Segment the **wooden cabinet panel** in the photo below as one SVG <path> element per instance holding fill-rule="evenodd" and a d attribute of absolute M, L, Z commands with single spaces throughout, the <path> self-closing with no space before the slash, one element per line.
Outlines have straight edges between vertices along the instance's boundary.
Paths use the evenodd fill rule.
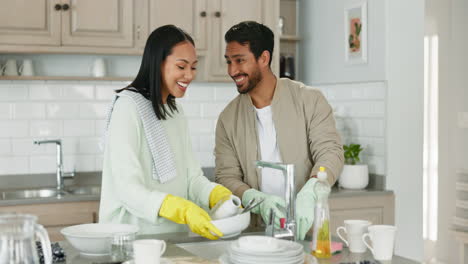
<path fill-rule="evenodd" d="M 215 81 L 232 81 L 230 77 L 228 76 L 226 62 L 224 56 L 226 45 L 224 39 L 224 34 L 234 25 L 242 21 L 251 20 L 263 23 L 264 21 L 262 9 L 263 8 L 261 0 L 239 0 L 235 1 L 227 0 L 211 1 L 212 7 L 209 15 L 211 27 L 210 37 L 212 45 L 210 49 L 211 56 L 209 70 L 209 79 Z"/>
<path fill-rule="evenodd" d="M 208 14 L 207 5 L 207 0 L 173 0 L 169 1 L 165 0 L 152 0 L 150 3 L 150 32 L 159 27 L 164 25 L 171 24 L 178 26 L 184 30 L 193 37 L 197 50 L 206 50 L 207 26 L 207 18 Z"/>
<path fill-rule="evenodd" d="M 70 9 L 66 11 L 62 12 L 62 21 L 63 25 L 62 32 L 62 45 L 85 46 L 127 47 L 133 47 L 133 15 L 134 9 L 133 0 L 101 0 L 97 1 L 91 0 L 70 0 Z"/>
<path fill-rule="evenodd" d="M 54 6 L 60 2 L 60 0 L 17 0 L 13 1 L 9 0 L 0 0 L 0 44 L 9 44 L 16 45 L 20 44 L 29 45 L 60 45 L 60 12 L 55 10 Z"/>
<path fill-rule="evenodd" d="M 65 238 L 60 234 L 60 230 L 65 227 L 79 224 L 90 223 L 95 223 L 98 221 L 99 201 L 87 201 L 85 202 L 58 203 L 46 204 L 23 205 L 11 206 L 6 206 L 0 207 L 0 213 L 13 213 L 32 214 L 38 216 L 38 223 L 44 226 L 48 232 L 51 241 L 59 241 Z"/>

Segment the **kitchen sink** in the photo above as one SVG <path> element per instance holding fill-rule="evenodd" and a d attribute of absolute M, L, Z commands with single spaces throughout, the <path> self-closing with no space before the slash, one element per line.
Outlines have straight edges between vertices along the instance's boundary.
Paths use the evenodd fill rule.
<path fill-rule="evenodd" d="M 20 190 L 4 191 L 0 192 L 0 198 L 3 200 L 30 199 L 39 198 L 57 197 L 65 195 L 67 193 L 60 193 L 54 188 L 49 188 L 45 189 L 38 189 L 24 190 Z"/>
<path fill-rule="evenodd" d="M 66 187 L 64 191 L 60 192 L 53 188 L 30 189 L 16 190 L 8 190 L 0 191 L 0 200 L 8 200 L 31 199 L 50 198 L 55 197 L 59 198 L 68 196 L 73 195 L 100 195 L 100 186 L 72 186 L 70 187 Z"/>
<path fill-rule="evenodd" d="M 220 256 L 227 252 L 230 245 L 233 241 L 231 240 L 224 241 L 220 240 L 220 241 L 194 242 L 196 243 L 180 243 L 175 245 L 195 255 L 205 259 L 218 260 Z"/>
<path fill-rule="evenodd" d="M 74 187 L 66 188 L 66 191 L 71 194 L 78 195 L 100 195 L 100 192 L 101 190 L 100 186 L 72 186 Z"/>

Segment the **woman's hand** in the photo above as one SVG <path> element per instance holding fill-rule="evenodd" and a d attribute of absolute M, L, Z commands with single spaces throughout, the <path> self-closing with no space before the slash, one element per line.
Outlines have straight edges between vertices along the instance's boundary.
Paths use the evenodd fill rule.
<path fill-rule="evenodd" d="M 191 231 L 209 239 L 215 240 L 223 236 L 223 233 L 211 223 L 211 219 L 207 212 L 194 203 L 190 201 L 183 198 L 171 195 L 167 195 L 161 206 L 159 213 L 160 216 L 179 224 L 187 224 L 191 230 Z"/>

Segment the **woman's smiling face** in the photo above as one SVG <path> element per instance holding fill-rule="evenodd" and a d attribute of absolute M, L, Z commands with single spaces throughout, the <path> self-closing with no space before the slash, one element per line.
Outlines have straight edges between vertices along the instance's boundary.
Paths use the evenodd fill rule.
<path fill-rule="evenodd" d="M 161 68 L 162 80 L 162 94 L 163 103 L 166 103 L 167 98 L 170 94 L 176 98 L 182 98 L 190 83 L 195 77 L 196 73 L 197 59 L 195 48 L 190 42 L 186 41 L 174 46 L 171 51 L 171 54 L 167 56 L 163 63 Z"/>

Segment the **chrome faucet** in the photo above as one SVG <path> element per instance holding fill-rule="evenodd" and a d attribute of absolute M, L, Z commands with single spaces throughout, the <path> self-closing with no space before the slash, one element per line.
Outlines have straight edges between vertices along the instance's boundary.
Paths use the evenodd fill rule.
<path fill-rule="evenodd" d="M 63 172 L 63 165 L 62 148 L 62 144 L 60 139 L 55 139 L 53 140 L 44 140 L 34 141 L 34 144 L 40 145 L 43 144 L 56 144 L 57 165 L 56 172 L 56 178 L 57 184 L 56 188 L 59 194 L 65 193 L 64 188 L 64 178 L 73 178 L 75 175 L 75 171 L 67 173 Z"/>
<path fill-rule="evenodd" d="M 275 217 L 273 211 L 270 216 L 271 220 L 267 225 L 266 234 L 277 238 L 296 241 L 296 228 L 295 205 L 296 195 L 295 191 L 294 164 L 283 164 L 274 162 L 260 161 L 256 161 L 255 165 L 259 168 L 270 168 L 274 169 L 281 170 L 286 178 L 286 190 L 285 194 L 286 208 L 286 220 L 283 226 L 278 230 L 275 229 L 274 223 Z"/>

